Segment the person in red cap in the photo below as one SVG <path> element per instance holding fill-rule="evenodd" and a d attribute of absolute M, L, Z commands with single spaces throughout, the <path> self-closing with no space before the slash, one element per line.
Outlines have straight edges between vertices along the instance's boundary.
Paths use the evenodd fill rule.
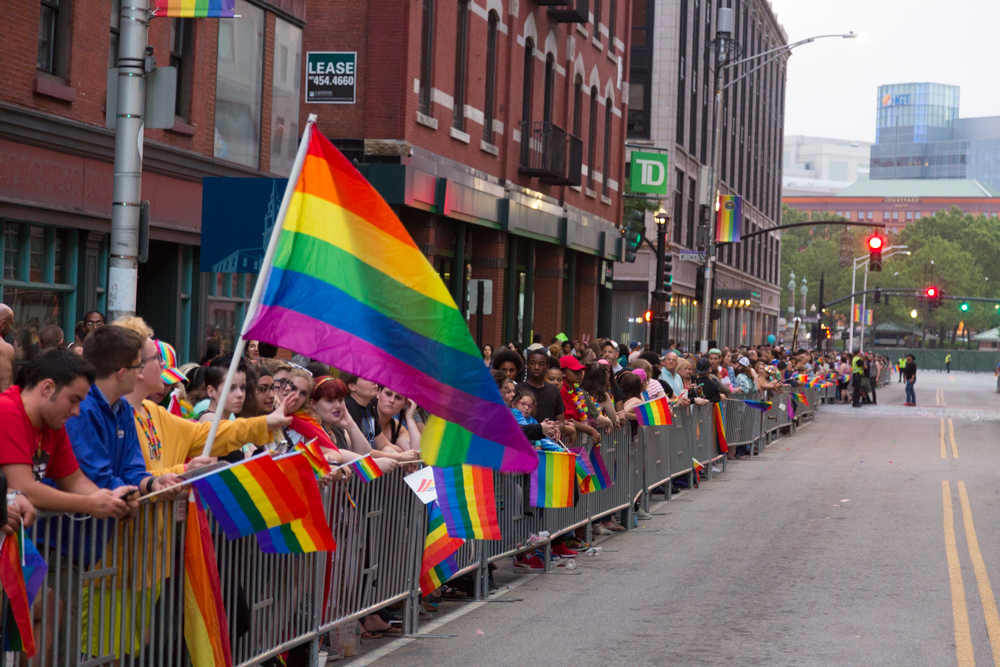
<path fill-rule="evenodd" d="M 563 374 L 563 384 L 561 390 L 561 396 L 565 410 L 564 416 L 566 421 L 573 423 L 577 433 L 584 433 L 590 435 L 595 444 L 599 444 L 601 440 L 600 432 L 589 423 L 586 408 L 586 401 L 583 390 L 578 386 L 585 368 L 573 355 L 565 355 L 560 358 L 560 364 Z"/>

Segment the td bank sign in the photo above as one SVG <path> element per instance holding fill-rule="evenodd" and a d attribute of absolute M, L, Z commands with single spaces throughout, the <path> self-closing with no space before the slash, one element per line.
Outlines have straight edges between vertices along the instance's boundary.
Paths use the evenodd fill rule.
<path fill-rule="evenodd" d="M 668 167 L 668 158 L 667 154 L 632 151 L 630 157 L 630 188 L 633 193 L 657 195 L 667 197 L 669 188 Z"/>

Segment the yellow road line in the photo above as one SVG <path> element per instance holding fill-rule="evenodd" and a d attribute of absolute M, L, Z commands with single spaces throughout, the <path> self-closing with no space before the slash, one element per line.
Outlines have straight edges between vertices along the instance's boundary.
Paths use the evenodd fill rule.
<path fill-rule="evenodd" d="M 965 483 L 959 480 L 958 488 L 963 517 L 965 533 L 982 604 L 995 665 L 1000 665 L 1000 616 L 979 545 L 974 526 L 971 508 Z"/>
<path fill-rule="evenodd" d="M 958 459 L 959 457 L 957 449 L 957 443 L 955 437 L 954 426 L 953 421 L 950 417 L 948 420 L 949 432 L 950 444 L 951 442 L 952 455 L 954 459 Z"/>
<path fill-rule="evenodd" d="M 951 382 L 957 382 L 957 381 L 955 377 L 950 375 L 948 376 Z"/>
<path fill-rule="evenodd" d="M 953 509 L 949 483 L 946 479 L 942 484 L 944 512 L 944 533 L 946 553 L 952 597 L 953 614 L 957 662 L 959 667 L 974 667 L 975 659 L 968 616 L 966 600 L 955 536 Z"/>
<path fill-rule="evenodd" d="M 940 422 L 940 454 L 941 458 L 947 458 L 947 451 L 945 437 L 945 419 L 941 417 Z"/>

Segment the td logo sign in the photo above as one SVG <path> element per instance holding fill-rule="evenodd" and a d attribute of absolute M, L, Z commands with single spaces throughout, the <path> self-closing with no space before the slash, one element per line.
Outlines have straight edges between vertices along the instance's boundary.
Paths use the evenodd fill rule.
<path fill-rule="evenodd" d="M 630 157 L 630 186 L 633 193 L 642 194 L 649 194 L 667 196 L 669 188 L 668 167 L 668 156 L 664 154 L 632 151 Z"/>

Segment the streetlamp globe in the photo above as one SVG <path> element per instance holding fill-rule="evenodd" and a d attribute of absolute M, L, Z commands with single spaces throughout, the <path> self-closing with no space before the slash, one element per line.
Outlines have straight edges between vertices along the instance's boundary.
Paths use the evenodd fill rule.
<path fill-rule="evenodd" d="M 918 314 L 916 309 L 912 309 L 910 313 L 911 318 L 916 318 Z"/>

